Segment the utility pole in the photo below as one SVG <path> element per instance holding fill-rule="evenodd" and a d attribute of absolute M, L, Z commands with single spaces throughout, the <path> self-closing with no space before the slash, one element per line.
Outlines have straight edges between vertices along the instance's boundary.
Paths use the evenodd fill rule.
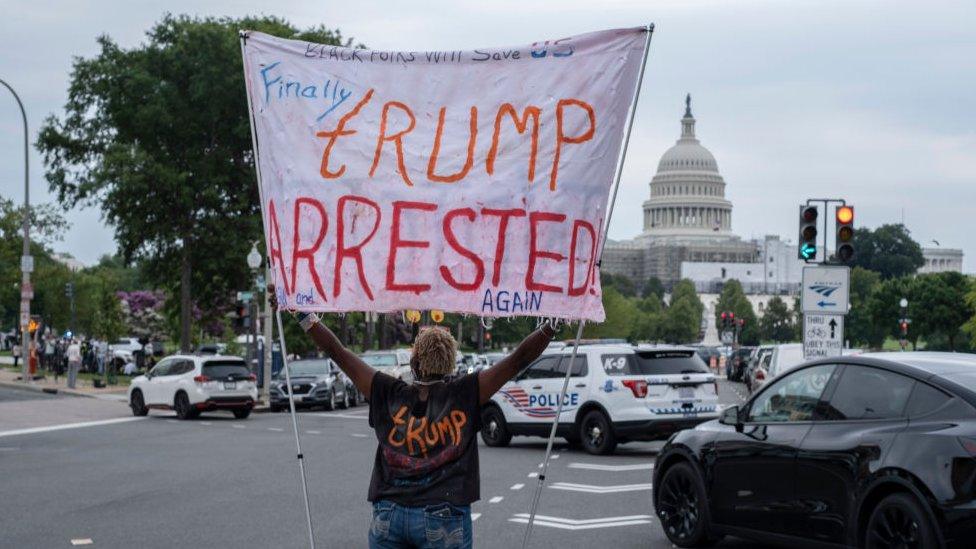
<path fill-rule="evenodd" d="M 23 249 L 21 261 L 22 276 L 21 297 L 21 316 L 20 321 L 22 341 L 22 356 L 24 357 L 22 373 L 22 378 L 25 383 L 30 382 L 29 366 L 30 360 L 30 335 L 28 327 L 30 318 L 30 301 L 33 296 L 30 274 L 33 270 L 33 259 L 30 253 L 30 239 L 29 235 L 30 213 L 29 186 L 29 132 L 26 112 L 18 95 L 12 87 L 0 78 L 0 84 L 4 85 L 14 96 L 22 115 L 24 139 L 24 207 L 23 230 Z"/>

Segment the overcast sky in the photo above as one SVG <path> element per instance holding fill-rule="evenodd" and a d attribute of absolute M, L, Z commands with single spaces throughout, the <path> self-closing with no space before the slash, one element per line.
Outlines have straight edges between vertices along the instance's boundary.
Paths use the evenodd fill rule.
<path fill-rule="evenodd" d="M 184 0 L 162 2 L 119 0 L 52 2 L 42 0 L 4 0 L 0 53 L 0 76 L 17 88 L 27 108 L 32 142 L 44 117 L 63 108 L 73 56 L 96 55 L 96 35 L 107 34 L 125 47 L 133 47 L 165 12 L 221 16 L 278 15 L 301 27 L 326 24 L 377 50 L 447 50 L 522 44 L 599 29 L 656 23 L 642 94 L 610 238 L 629 238 L 642 230 L 641 205 L 660 156 L 678 137 L 685 93 L 691 91 L 699 138 L 715 155 L 733 205 L 733 231 L 747 238 L 775 233 L 796 241 L 796 205 L 808 197 L 839 196 L 856 205 L 859 227 L 904 221 L 921 245 L 964 249 L 966 272 L 976 272 L 976 63 L 976 2 L 721 0 L 493 0 L 489 2 L 362 0 L 354 2 L 279 0 L 275 2 Z M 18 110 L 6 90 L 0 90 L 0 195 L 23 201 L 22 129 Z M 68 216 L 73 227 L 55 247 L 90 264 L 115 249 L 112 228 L 104 226 L 98 209 L 74 210 Z M 50 201 L 41 156 L 31 153 L 31 200 Z"/>

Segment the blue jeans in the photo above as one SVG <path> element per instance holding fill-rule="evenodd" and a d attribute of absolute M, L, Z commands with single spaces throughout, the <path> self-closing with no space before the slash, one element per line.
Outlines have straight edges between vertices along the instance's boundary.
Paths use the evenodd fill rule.
<path fill-rule="evenodd" d="M 467 549 L 472 547 L 472 526 L 470 506 L 456 506 L 446 502 L 422 507 L 411 507 L 400 505 L 388 500 L 381 500 L 373 504 L 373 518 L 368 537 L 370 549 L 397 549 L 406 548 L 429 549 Z"/>

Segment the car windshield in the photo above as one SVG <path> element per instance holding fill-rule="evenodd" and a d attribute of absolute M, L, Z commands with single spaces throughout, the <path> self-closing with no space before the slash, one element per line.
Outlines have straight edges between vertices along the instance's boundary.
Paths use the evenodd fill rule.
<path fill-rule="evenodd" d="M 397 366 L 397 360 L 395 355 L 391 353 L 386 353 L 382 354 L 365 354 L 361 357 L 364 362 L 375 368 L 389 368 Z"/>
<path fill-rule="evenodd" d="M 602 360 L 605 369 L 608 374 L 624 375 L 661 375 L 710 373 L 708 368 L 694 350 L 661 350 L 659 351 L 642 351 L 632 354 L 603 355 Z"/>
<path fill-rule="evenodd" d="M 324 375 L 329 373 L 329 363 L 325 360 L 303 360 L 289 363 L 288 367 L 290 375 L 294 376 L 313 375 Z"/>
<path fill-rule="evenodd" d="M 223 379 L 232 377 L 241 378 L 249 377 L 250 373 L 244 362 L 236 361 L 211 361 L 204 363 L 202 371 L 203 375 L 215 379 Z"/>

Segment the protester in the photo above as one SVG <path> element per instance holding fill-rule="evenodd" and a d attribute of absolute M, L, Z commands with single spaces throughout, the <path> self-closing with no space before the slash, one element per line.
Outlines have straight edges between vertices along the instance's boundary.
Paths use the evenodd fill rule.
<path fill-rule="evenodd" d="M 41 368 L 48 370 L 54 368 L 55 356 L 56 347 L 52 337 L 47 337 L 44 341 L 44 353 L 41 362 Z"/>
<path fill-rule="evenodd" d="M 68 363 L 68 388 L 75 389 L 77 377 L 81 364 L 81 350 L 80 345 L 76 339 L 72 339 L 68 345 L 66 351 L 66 356 Z"/>
<path fill-rule="evenodd" d="M 21 354 L 21 347 L 20 343 L 15 342 L 12 348 L 12 355 L 14 363 L 13 363 L 15 370 L 18 366 L 18 364 Z"/>
<path fill-rule="evenodd" d="M 299 324 L 317 346 L 335 361 L 363 395 L 369 395 L 369 421 L 378 441 L 368 498 L 373 505 L 373 520 L 368 536 L 369 548 L 442 547 L 472 547 L 470 504 L 480 499 L 480 481 L 476 435 L 480 429 L 481 406 L 508 381 L 541 354 L 555 333 L 551 323 L 547 323 L 524 339 L 514 352 L 489 369 L 455 377 L 457 343 L 446 328 L 432 327 L 421 329 L 415 340 L 411 366 L 416 381 L 409 384 L 372 368 L 341 344 L 336 335 L 313 314 L 298 313 Z"/>

